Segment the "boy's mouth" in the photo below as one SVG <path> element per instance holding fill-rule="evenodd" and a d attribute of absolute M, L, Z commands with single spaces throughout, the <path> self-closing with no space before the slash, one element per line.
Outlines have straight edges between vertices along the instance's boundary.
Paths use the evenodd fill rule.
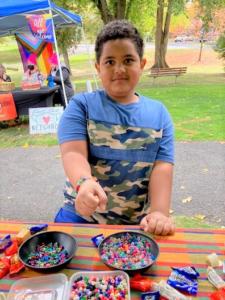
<path fill-rule="evenodd" d="M 123 77 L 120 77 L 112 79 L 112 81 L 120 81 L 127 80 L 127 78 Z"/>

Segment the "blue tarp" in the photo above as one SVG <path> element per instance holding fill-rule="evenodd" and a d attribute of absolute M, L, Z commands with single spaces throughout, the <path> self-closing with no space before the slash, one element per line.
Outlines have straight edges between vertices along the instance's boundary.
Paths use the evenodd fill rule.
<path fill-rule="evenodd" d="M 53 2 L 46 0 L 0 0 L 0 36 L 4 36 L 11 35 L 15 33 L 20 33 L 25 32 L 29 30 L 28 28 L 26 16 L 28 14 L 42 14 L 49 13 L 50 8 L 53 16 L 54 23 L 56 27 L 69 26 L 73 24 L 82 25 L 82 20 L 80 16 L 55 5 Z"/>

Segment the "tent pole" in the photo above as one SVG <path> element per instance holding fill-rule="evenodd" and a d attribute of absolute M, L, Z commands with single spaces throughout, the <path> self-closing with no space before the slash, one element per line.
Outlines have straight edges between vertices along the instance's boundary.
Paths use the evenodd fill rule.
<path fill-rule="evenodd" d="M 62 85 L 63 93 L 65 101 L 65 105 L 67 106 L 68 104 L 68 100 L 66 95 L 64 82 L 63 77 L 61 65 L 59 53 L 58 46 L 57 42 L 55 29 L 53 17 L 51 5 L 51 2 L 48 0 L 49 5 L 50 9 L 49 12 L 51 16 L 52 24 L 53 35 L 55 44 L 55 48 L 58 61 L 59 69 L 60 76 Z"/>

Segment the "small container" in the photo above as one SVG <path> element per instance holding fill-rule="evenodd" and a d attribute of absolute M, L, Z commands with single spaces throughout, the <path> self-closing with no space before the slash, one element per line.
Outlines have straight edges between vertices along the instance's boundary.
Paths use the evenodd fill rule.
<path fill-rule="evenodd" d="M 67 263 L 73 258 L 77 249 L 77 243 L 74 237 L 64 232 L 56 231 L 46 231 L 48 232 L 43 232 L 36 234 L 29 238 L 20 246 L 19 251 L 19 257 L 23 264 L 27 267 L 36 271 L 43 272 L 54 272 L 64 268 Z M 42 266 L 44 267 L 32 265 L 28 262 L 28 258 L 31 253 L 37 252 L 36 250 L 39 245 L 43 244 L 47 245 L 51 243 L 58 243 L 58 245 L 63 246 L 67 254 L 66 258 L 62 262 L 55 264 L 48 266 Z"/>
<path fill-rule="evenodd" d="M 126 283 L 126 288 L 127 292 L 126 296 L 126 300 L 130 300 L 131 299 L 130 292 L 130 286 L 129 277 L 126 272 L 121 271 L 117 270 L 119 271 L 94 271 L 78 272 L 74 273 L 71 277 L 69 281 L 69 283 L 67 291 L 67 297 L 64 299 L 69 300 L 71 299 L 70 294 L 71 296 L 72 289 L 74 282 L 82 276 L 83 277 L 88 277 L 88 279 L 90 279 L 94 277 L 100 279 L 104 279 L 107 277 L 121 276 L 125 279 Z"/>
<path fill-rule="evenodd" d="M 7 300 L 64 300 L 66 296 L 68 283 L 66 275 L 59 273 L 61 274 L 55 274 L 30 278 L 22 279 L 17 281 L 12 285 L 7 297 Z"/>
<path fill-rule="evenodd" d="M 15 89 L 15 82 L 6 82 L 2 81 L 1 83 L 0 81 L 0 91 L 9 92 Z"/>
<path fill-rule="evenodd" d="M 98 248 L 100 256 L 103 262 L 108 266 L 115 269 L 124 271 L 131 275 L 138 273 L 142 273 L 146 271 L 156 260 L 159 254 L 159 247 L 155 240 L 154 240 L 149 236 L 145 234 L 140 232 L 130 231 L 125 231 L 123 232 L 119 232 L 108 236 L 100 243 Z M 119 257 L 119 251 L 120 245 L 124 246 L 124 243 L 119 241 L 122 237 L 122 239 L 129 234 L 130 240 L 134 239 L 140 239 L 145 242 L 146 242 L 150 249 L 148 249 L 147 254 L 148 256 L 136 261 L 136 267 L 135 264 L 132 265 L 133 262 L 129 261 L 129 258 L 134 259 L 132 258 L 137 257 L 137 254 L 128 254 L 129 247 L 129 243 L 126 245 L 128 249 L 123 250 L 122 253 L 123 257 Z M 110 243 L 114 238 L 116 244 L 114 249 Z M 128 265 L 121 266 L 120 262 L 126 261 Z M 109 256 L 105 255 L 105 250 L 110 251 Z M 144 260 L 143 264 L 141 260 Z M 129 264 L 132 267 L 128 267 Z M 116 257 L 114 260 L 113 256 Z M 106 258 L 109 257 L 110 259 Z"/>

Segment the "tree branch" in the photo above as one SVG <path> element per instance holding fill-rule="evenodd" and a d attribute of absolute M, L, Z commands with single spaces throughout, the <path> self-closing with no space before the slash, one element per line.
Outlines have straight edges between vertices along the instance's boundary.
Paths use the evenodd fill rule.
<path fill-rule="evenodd" d="M 114 19 L 113 15 L 111 14 L 106 0 L 92 0 L 92 1 L 97 7 L 100 13 L 101 17 L 101 18 L 104 23 L 105 24 Z"/>

